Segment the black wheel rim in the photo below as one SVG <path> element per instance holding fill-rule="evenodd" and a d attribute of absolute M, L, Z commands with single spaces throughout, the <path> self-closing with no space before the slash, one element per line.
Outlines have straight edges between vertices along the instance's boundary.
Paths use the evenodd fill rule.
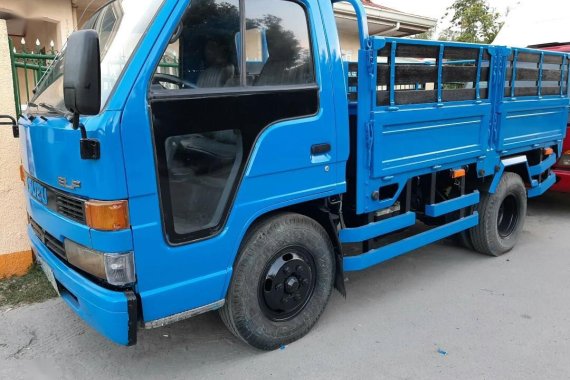
<path fill-rule="evenodd" d="M 519 205 L 514 195 L 508 195 L 503 201 L 499 209 L 497 222 L 498 230 L 499 234 L 501 238 L 505 238 L 511 235 L 514 231 L 518 223 L 519 215 Z"/>
<path fill-rule="evenodd" d="M 302 311 L 308 303 L 314 292 L 316 281 L 316 267 L 312 255 L 305 249 L 301 247 L 289 247 L 280 251 L 269 261 L 261 275 L 259 283 L 259 303 L 264 314 L 272 321 L 286 321 L 292 319 Z"/>

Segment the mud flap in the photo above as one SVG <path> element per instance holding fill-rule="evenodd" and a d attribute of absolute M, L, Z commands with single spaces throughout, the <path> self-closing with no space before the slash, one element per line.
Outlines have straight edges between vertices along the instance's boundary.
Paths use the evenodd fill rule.
<path fill-rule="evenodd" d="M 329 224 L 329 228 L 332 230 L 330 234 L 334 248 L 335 254 L 335 279 L 334 286 L 336 290 L 346 298 L 346 290 L 344 280 L 344 275 L 343 258 L 342 247 L 340 241 L 336 232 L 336 227 L 339 217 L 331 212 L 330 208 L 328 211 Z"/>

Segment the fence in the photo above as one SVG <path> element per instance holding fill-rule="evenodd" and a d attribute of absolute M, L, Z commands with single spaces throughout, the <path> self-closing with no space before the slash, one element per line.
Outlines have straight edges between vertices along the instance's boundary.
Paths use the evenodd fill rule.
<path fill-rule="evenodd" d="M 40 50 L 33 51 L 26 51 L 18 52 L 15 50 L 13 42 L 9 38 L 9 46 L 12 71 L 16 116 L 22 113 L 22 105 L 30 101 L 33 96 L 34 89 L 41 78 L 55 58 L 57 53 L 52 47 L 48 54 Z"/>
<path fill-rule="evenodd" d="M 16 115 L 22 114 L 22 105 L 27 104 L 33 98 L 34 90 L 41 79 L 56 57 L 58 52 L 51 48 L 49 52 L 45 52 L 45 48 L 41 50 L 39 48 L 35 51 L 25 51 L 17 52 L 11 39 L 9 39 L 10 57 L 12 68 L 12 76 L 14 92 L 15 106 Z M 178 76 L 179 60 L 175 57 L 165 55 L 159 65 L 158 72 Z"/>

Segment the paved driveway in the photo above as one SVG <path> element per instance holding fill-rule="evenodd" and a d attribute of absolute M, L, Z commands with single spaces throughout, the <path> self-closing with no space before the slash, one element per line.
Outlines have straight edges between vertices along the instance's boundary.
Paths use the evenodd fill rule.
<path fill-rule="evenodd" d="M 348 276 L 346 300 L 335 292 L 324 315 L 310 334 L 300 341 L 270 353 L 260 352 L 245 346 L 227 331 L 216 313 L 210 313 L 160 329 L 141 332 L 137 346 L 128 348 L 115 346 L 89 329 L 59 299 L 0 313 L 0 379 L 32 378 L 162 378 L 175 379 L 204 378 L 276 378 L 299 379 L 309 378 L 468 379 L 561 379 L 570 377 L 570 196 L 549 195 L 530 202 L 529 215 L 522 240 L 515 250 L 504 257 L 493 259 L 458 248 L 448 242 L 440 243 L 393 260 L 368 271 Z"/>

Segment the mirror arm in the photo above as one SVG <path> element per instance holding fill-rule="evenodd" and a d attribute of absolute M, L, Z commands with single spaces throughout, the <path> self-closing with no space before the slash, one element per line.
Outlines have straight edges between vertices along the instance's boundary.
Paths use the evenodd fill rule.
<path fill-rule="evenodd" d="M 82 159 L 97 160 L 100 158 L 100 142 L 96 139 L 91 139 L 87 137 L 87 133 L 84 124 L 80 122 L 79 117 L 79 113 L 75 112 L 74 113 L 71 120 L 72 124 L 72 128 L 75 130 L 80 129 L 81 134 L 80 145 L 80 154 Z"/>
<path fill-rule="evenodd" d="M 82 139 L 87 139 L 87 135 L 86 130 L 84 124 L 80 122 L 79 117 L 80 117 L 79 113 L 75 112 L 73 115 L 71 120 L 72 124 L 72 128 L 75 130 L 80 129 Z"/>
<path fill-rule="evenodd" d="M 14 139 L 19 137 L 19 131 L 18 124 L 15 118 L 9 115 L 0 115 L 0 120 L 3 119 L 7 119 L 10 121 L 0 121 L 0 125 L 8 125 L 12 127 L 12 131 Z"/>

